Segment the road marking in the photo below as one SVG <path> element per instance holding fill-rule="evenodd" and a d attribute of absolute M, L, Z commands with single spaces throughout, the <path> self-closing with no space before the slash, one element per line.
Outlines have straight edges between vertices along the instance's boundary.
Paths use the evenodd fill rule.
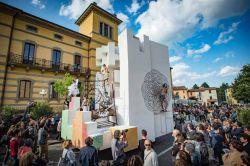
<path fill-rule="evenodd" d="M 161 152 L 156 156 L 160 157 L 161 156 L 172 149 L 172 146 L 167 149 Z"/>

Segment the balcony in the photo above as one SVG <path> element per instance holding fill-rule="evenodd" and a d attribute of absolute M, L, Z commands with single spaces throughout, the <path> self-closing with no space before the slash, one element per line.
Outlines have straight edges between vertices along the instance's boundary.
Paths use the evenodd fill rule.
<path fill-rule="evenodd" d="M 37 58 L 29 59 L 24 59 L 22 55 L 12 54 L 11 53 L 10 58 L 8 65 L 13 69 L 16 67 L 22 67 L 27 69 L 25 70 L 33 69 L 37 69 L 42 71 L 43 74 L 46 71 L 51 71 L 56 73 L 64 73 L 68 72 L 68 73 L 80 76 L 90 77 L 90 69 L 82 67 L 78 65 L 75 65 L 63 63 L 53 63 L 53 61 L 51 61 L 44 59 Z"/>

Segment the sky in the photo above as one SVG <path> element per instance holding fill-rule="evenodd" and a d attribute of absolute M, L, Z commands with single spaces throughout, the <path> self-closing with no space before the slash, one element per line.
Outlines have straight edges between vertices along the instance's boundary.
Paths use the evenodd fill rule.
<path fill-rule="evenodd" d="M 90 3 L 95 2 L 101 7 L 106 10 L 117 15 L 123 22 L 119 27 L 119 32 L 121 32 L 126 28 L 132 29 L 135 35 L 139 37 L 145 34 L 152 40 L 168 46 L 169 50 L 169 61 L 172 68 L 173 82 L 174 86 L 185 86 L 190 88 L 196 83 L 199 87 L 203 82 L 207 82 L 211 87 L 219 87 L 223 82 L 231 84 L 239 73 L 243 65 L 250 63 L 250 0 L 159 0 L 155 1 L 151 0 L 0 0 L 0 1 L 21 9 L 27 12 L 68 28 L 78 31 L 78 26 L 74 24 L 77 19 L 88 6 Z"/>

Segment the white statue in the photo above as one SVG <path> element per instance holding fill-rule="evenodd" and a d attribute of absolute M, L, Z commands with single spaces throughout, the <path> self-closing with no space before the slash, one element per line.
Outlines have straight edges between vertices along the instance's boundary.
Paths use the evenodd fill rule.
<path fill-rule="evenodd" d="M 67 95 L 72 96 L 70 95 L 77 96 L 79 94 L 78 83 L 78 79 L 74 80 L 72 84 L 68 87 L 69 94 Z"/>

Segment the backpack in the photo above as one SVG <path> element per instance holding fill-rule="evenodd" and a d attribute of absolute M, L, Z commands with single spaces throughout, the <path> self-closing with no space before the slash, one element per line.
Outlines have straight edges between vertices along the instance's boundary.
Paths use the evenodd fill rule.
<path fill-rule="evenodd" d="M 209 164 L 209 155 L 208 148 L 206 144 L 207 143 L 202 142 L 200 145 L 200 151 L 201 161 L 201 165 L 205 165 Z"/>

